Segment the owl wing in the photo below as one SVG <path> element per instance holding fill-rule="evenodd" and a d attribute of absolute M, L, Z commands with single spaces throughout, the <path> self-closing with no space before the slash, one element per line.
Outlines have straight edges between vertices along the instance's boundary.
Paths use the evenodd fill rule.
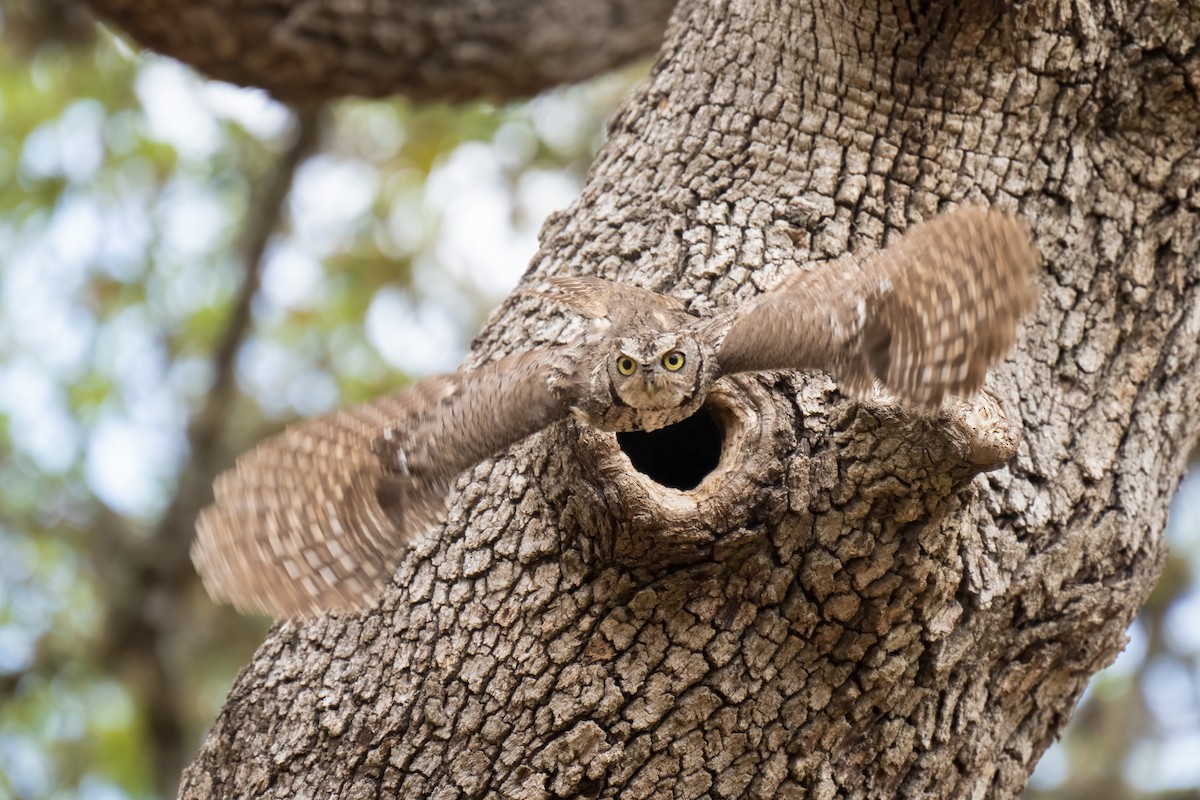
<path fill-rule="evenodd" d="M 887 248 L 868 255 L 848 256 L 790 277 L 737 314 L 717 351 L 721 374 L 764 369 L 823 369 L 846 389 L 860 396 L 869 392 L 877 380 L 902 403 L 929 409 L 938 408 L 945 394 L 967 395 L 979 389 L 989 366 L 1006 352 L 1015 340 L 1017 321 L 1035 307 L 1038 255 L 1024 222 L 995 210 L 965 207 L 916 226 Z"/>
<path fill-rule="evenodd" d="M 611 318 L 617 322 L 631 310 L 648 311 L 657 310 L 673 314 L 686 314 L 686 308 L 682 301 L 660 293 L 628 284 L 623 284 L 591 276 L 561 276 L 546 279 L 544 288 L 539 293 L 546 298 L 590 319 Z"/>
<path fill-rule="evenodd" d="M 212 599 L 228 602 L 241 611 L 304 618 L 329 610 L 358 610 L 372 603 L 393 573 L 409 540 L 443 516 L 448 489 L 457 474 L 566 415 L 570 398 L 550 389 L 547 377 L 564 366 L 562 354 L 547 349 L 515 355 L 473 370 L 421 380 L 406 391 L 294 425 L 240 457 L 214 484 L 214 502 L 199 515 L 192 558 Z"/>

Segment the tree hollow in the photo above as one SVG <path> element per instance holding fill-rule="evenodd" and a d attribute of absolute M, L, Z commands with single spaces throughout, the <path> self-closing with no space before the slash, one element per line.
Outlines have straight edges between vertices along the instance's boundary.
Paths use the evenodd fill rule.
<path fill-rule="evenodd" d="M 653 431 L 622 432 L 617 434 L 618 447 L 628 456 L 633 468 L 665 487 L 684 491 L 696 489 L 708 475 L 714 471 L 720 462 L 725 437 L 720 423 L 708 407 L 704 406 L 692 416 L 678 423 Z"/>

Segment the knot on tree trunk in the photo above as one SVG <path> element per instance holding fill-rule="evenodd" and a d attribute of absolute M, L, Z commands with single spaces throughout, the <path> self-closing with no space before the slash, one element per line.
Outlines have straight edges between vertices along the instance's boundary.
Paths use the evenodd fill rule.
<path fill-rule="evenodd" d="M 744 375 L 721 380 L 695 416 L 654 432 L 612 433 L 570 422 L 567 432 L 583 470 L 573 471 L 565 511 L 600 560 L 622 567 L 656 568 L 723 559 L 762 539 L 765 532 L 775 528 L 789 507 L 807 514 L 813 512 L 811 491 L 829 480 L 861 490 L 862 497 L 878 503 L 881 486 L 876 480 L 846 483 L 875 461 L 870 472 L 893 477 L 882 484 L 888 503 L 914 504 L 922 510 L 910 519 L 929 519 L 930 512 L 977 474 L 1001 467 L 1015 455 L 1021 431 L 1000 400 L 986 391 L 968 399 L 951 398 L 936 416 L 918 415 L 893 405 L 847 403 L 827 409 L 833 413 L 798 420 L 795 408 L 771 377 Z M 830 461 L 846 442 L 827 452 L 821 442 L 829 435 L 858 442 Z M 795 458 L 797 438 L 813 442 L 800 459 Z M 805 542 L 792 542 L 785 550 L 805 547 Z"/>
<path fill-rule="evenodd" d="M 955 446 L 964 462 L 977 473 L 990 471 L 1001 467 L 1014 457 L 1021 439 L 1020 422 L 998 397 L 985 389 L 969 398 L 949 398 L 943 408 L 940 416 L 946 423 L 946 433 L 948 441 Z"/>

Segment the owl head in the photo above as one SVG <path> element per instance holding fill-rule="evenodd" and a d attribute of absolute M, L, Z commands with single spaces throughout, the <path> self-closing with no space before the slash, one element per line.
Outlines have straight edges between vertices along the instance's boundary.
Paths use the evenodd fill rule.
<path fill-rule="evenodd" d="M 607 370 L 614 392 L 622 403 L 639 410 L 658 410 L 677 409 L 689 405 L 694 398 L 703 395 L 702 383 L 705 355 L 695 338 L 685 333 L 670 332 L 638 337 L 624 337 L 614 339 L 607 365 Z"/>

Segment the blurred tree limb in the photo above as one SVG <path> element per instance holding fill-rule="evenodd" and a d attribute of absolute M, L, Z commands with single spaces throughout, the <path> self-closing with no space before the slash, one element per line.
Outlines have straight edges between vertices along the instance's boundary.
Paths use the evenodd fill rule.
<path fill-rule="evenodd" d="M 252 326 L 252 302 L 258 290 L 268 242 L 279 228 L 298 167 L 320 147 L 323 111 L 316 107 L 296 110 L 294 135 L 266 181 L 253 192 L 239 247 L 243 277 L 212 359 L 213 381 L 200 408 L 194 413 L 187 433 L 189 458 L 183 465 L 175 495 L 151 535 L 131 529 L 125 520 L 107 511 L 94 529 L 98 546 L 93 551 L 93 560 L 103 583 L 107 606 L 102 660 L 125 679 L 147 716 L 157 790 L 164 796 L 173 794 L 191 742 L 186 740 L 185 690 L 180 681 L 182 643 L 195 638 L 189 598 L 196 581 L 188 556 L 196 513 L 211 494 L 211 481 L 227 459 L 225 431 L 236 390 L 236 355 Z"/>
<path fill-rule="evenodd" d="M 656 51 L 674 0 L 495 0 L 351 3 L 326 0 L 86 0 L 98 12 L 134 37 L 140 43 L 176 58 L 213 77 L 243 85 L 259 86 L 286 101 L 311 101 L 349 95 L 377 97 L 398 94 L 413 98 L 446 100 L 507 99 L 528 96 L 558 84 L 581 81 Z"/>

